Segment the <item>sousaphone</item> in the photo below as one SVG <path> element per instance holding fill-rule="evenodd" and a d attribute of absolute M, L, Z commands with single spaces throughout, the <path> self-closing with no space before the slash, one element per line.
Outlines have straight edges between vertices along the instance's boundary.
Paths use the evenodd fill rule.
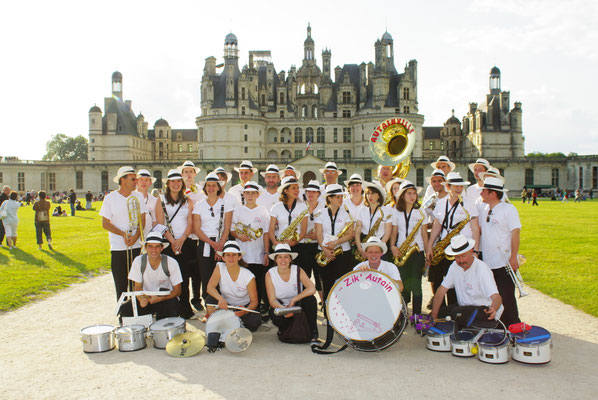
<path fill-rule="evenodd" d="M 378 164 L 388 166 L 395 166 L 393 173 L 393 177 L 405 178 L 409 172 L 410 164 L 410 155 L 414 148 L 416 139 L 416 133 L 414 128 L 410 122 L 403 118 L 391 118 L 383 122 L 375 128 L 370 138 L 370 152 L 373 160 Z"/>

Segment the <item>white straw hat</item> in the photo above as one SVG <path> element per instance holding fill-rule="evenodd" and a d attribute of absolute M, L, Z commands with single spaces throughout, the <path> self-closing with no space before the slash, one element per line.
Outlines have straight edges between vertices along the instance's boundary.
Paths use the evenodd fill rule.
<path fill-rule="evenodd" d="M 113 178 L 113 182 L 119 184 L 119 180 L 123 177 L 130 174 L 136 174 L 134 169 L 130 166 L 122 166 L 124 167 L 120 167 L 118 171 L 116 176 Z"/>
<path fill-rule="evenodd" d="M 188 160 L 181 164 L 183 165 L 177 167 L 177 170 L 182 173 L 184 168 L 192 168 L 195 170 L 196 174 L 200 172 L 201 170 L 201 168 L 195 166 L 195 165 L 192 161 Z"/>
<path fill-rule="evenodd" d="M 462 254 L 472 249 L 475 245 L 475 239 L 468 239 L 463 235 L 457 235 L 451 239 L 450 245 L 445 249 L 445 254 L 449 256 L 454 256 Z"/>

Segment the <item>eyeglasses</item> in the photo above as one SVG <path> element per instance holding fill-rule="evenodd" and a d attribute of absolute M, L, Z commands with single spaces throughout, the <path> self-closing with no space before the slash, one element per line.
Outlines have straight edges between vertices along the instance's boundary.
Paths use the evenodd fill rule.
<path fill-rule="evenodd" d="M 492 215 L 492 209 L 490 209 L 487 216 L 486 221 L 488 224 L 490 220 L 490 216 Z"/>
<path fill-rule="evenodd" d="M 211 217 L 214 217 L 215 216 L 213 211 L 213 207 L 209 207 L 211 208 L 209 209 L 211 213 Z"/>

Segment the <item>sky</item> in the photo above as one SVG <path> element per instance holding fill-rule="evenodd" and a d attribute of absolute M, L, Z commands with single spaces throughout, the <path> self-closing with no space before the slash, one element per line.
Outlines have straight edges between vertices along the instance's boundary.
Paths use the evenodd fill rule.
<path fill-rule="evenodd" d="M 394 39 L 395 65 L 400 73 L 408 61 L 415 58 L 418 62 L 418 92 L 419 112 L 425 116 L 424 126 L 439 126 L 450 117 L 452 108 L 460 120 L 467 112 L 469 102 L 482 102 L 488 90 L 489 71 L 496 64 L 502 71 L 502 89 L 511 92 L 511 108 L 516 100 L 522 102 L 525 151 L 598 154 L 598 85 L 595 78 L 598 67 L 598 2 L 593 0 L 461 1 L 320 1 L 304 0 L 297 2 L 230 0 L 226 2 L 180 1 L 32 1 L 0 4 L 0 36 L 2 91 L 0 97 L 0 155 L 32 160 L 41 159 L 50 136 L 61 133 L 71 136 L 88 135 L 88 109 L 95 104 L 104 110 L 104 97 L 111 96 L 111 74 L 117 70 L 122 73 L 124 98 L 132 100 L 134 112 L 143 113 L 150 126 L 159 118 L 165 118 L 173 128 L 195 128 L 195 118 L 200 115 L 200 86 L 205 58 L 214 56 L 222 63 L 224 36 L 231 31 L 239 38 L 240 67 L 248 63 L 248 50 L 270 50 L 276 71 L 288 71 L 292 64 L 300 67 L 307 24 L 311 24 L 317 62 L 321 67 L 321 51 L 326 47 L 332 50 L 332 66 L 374 61 L 374 42 L 387 30 Z"/>

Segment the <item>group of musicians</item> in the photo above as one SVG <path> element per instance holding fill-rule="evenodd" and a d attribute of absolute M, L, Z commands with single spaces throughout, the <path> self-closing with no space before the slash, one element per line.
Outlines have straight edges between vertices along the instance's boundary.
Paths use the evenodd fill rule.
<path fill-rule="evenodd" d="M 220 167 L 208 173 L 203 182 L 195 182 L 199 169 L 189 160 L 167 174 L 164 193 L 155 198 L 147 191 L 155 179 L 147 170 L 134 171 L 132 167 L 121 167 L 114 179 L 120 188 L 106 196 L 100 214 L 109 233 L 112 257 L 111 264 L 117 298 L 127 289 L 130 279 L 137 290 L 169 290 L 170 296 L 141 296 L 137 300 L 140 314 L 151 312 L 155 303 L 179 298 L 179 316 L 189 319 L 207 306 L 207 316 L 217 307 L 235 306 L 258 311 L 261 315 L 241 309 L 235 312 L 250 330 L 256 330 L 262 321 L 269 318 L 280 328 L 287 326 L 289 316 L 275 317 L 269 309 L 302 305 L 316 339 L 317 290 L 322 305 L 338 278 L 355 269 L 379 269 L 396 281 L 414 314 L 422 313 L 422 277 L 427 276 L 435 296 L 428 305 L 433 317 L 445 315 L 455 306 L 483 306 L 489 319 L 499 318 L 507 325 L 519 322 L 514 283 L 505 267 L 518 268 L 519 233 L 521 226 L 516 208 L 507 201 L 504 177 L 483 158 L 468 166 L 476 178 L 474 185 L 464 180 L 447 157 L 442 155 L 432 166 L 425 195 L 421 196 L 422 188 L 407 180 L 394 177 L 392 167 L 379 166 L 377 180 L 366 183 L 359 174 L 352 174 L 342 185 L 337 181 L 342 172 L 334 162 L 328 162 L 321 170 L 325 184 L 313 180 L 303 187 L 299 182 L 300 172 L 290 165 L 283 169 L 271 164 L 262 173 L 266 187 L 256 184 L 257 169 L 246 159 L 236 168 L 241 182 L 225 191 L 232 174 Z M 180 274 L 169 272 L 172 263 L 163 261 L 163 254 L 178 263 Z M 147 254 L 140 255 L 142 244 Z"/>

